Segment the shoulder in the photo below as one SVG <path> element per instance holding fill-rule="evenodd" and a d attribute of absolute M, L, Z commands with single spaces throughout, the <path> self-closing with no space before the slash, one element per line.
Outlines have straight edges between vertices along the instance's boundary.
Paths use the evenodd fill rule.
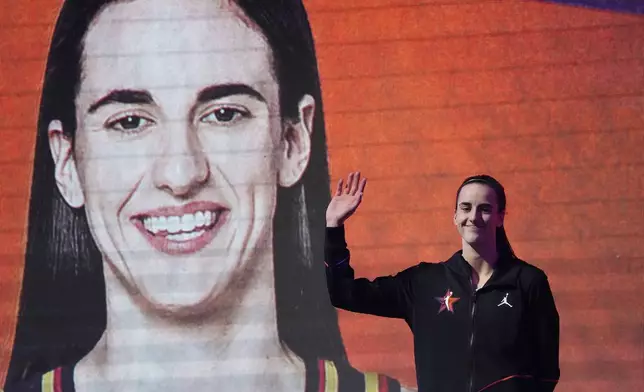
<path fill-rule="evenodd" d="M 421 277 L 424 282 L 428 277 L 435 276 L 441 274 L 444 269 L 444 266 L 442 262 L 428 262 L 422 261 L 417 264 L 413 266 L 407 268 L 399 272 L 396 276 L 405 280 L 412 281 Z"/>
<path fill-rule="evenodd" d="M 517 265 L 514 267 L 518 269 L 518 276 L 520 281 L 524 287 L 527 287 L 547 281 L 548 279 L 546 272 L 542 269 L 528 262 L 518 258 L 515 258 L 514 261 Z"/>
<path fill-rule="evenodd" d="M 444 271 L 446 261 L 432 262 L 421 261 L 418 265 L 414 266 L 417 268 L 417 272 L 420 273 L 438 273 Z"/>
<path fill-rule="evenodd" d="M 421 262 L 420 263 L 405 268 L 401 270 L 393 275 L 397 278 L 408 279 L 413 277 L 419 273 L 426 267 L 423 265 L 427 263 Z"/>
<path fill-rule="evenodd" d="M 519 270 L 518 277 L 518 284 L 522 292 L 524 292 L 530 303 L 551 299 L 553 296 L 552 291 L 548 277 L 544 270 L 525 261 L 518 259 L 517 260 Z"/>

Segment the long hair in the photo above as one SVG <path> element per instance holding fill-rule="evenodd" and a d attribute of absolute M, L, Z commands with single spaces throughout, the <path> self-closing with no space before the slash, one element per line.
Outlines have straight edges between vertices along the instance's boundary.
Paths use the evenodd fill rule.
<path fill-rule="evenodd" d="M 456 203 L 458 203 L 458 198 L 463 187 L 468 184 L 477 183 L 486 185 L 493 189 L 497 197 L 498 209 L 499 213 L 505 213 L 507 201 L 504 188 L 498 180 L 489 175 L 481 174 L 466 178 L 459 187 L 456 193 Z M 496 228 L 496 248 L 499 255 L 503 257 L 516 258 L 515 254 L 507 236 L 504 226 L 502 226 Z"/>
<path fill-rule="evenodd" d="M 119 0 L 66 0 L 62 6 L 54 31 L 47 62 L 38 121 L 28 223 L 28 233 L 24 273 L 14 348 L 7 378 L 7 382 L 76 362 L 89 353 L 103 334 L 106 323 L 106 304 L 102 257 L 90 233 L 84 209 L 72 209 L 60 195 L 54 180 L 54 163 L 49 152 L 48 125 L 51 120 L 60 119 L 64 125 L 65 135 L 73 141 L 77 127 L 75 101 L 79 88 L 83 57 L 83 40 L 92 22 L 104 7 Z M 330 199 L 326 141 L 320 85 L 313 39 L 306 12 L 301 0 L 235 0 L 236 4 L 264 35 L 273 51 L 273 68 L 279 84 L 282 118 L 297 118 L 297 102 L 305 93 L 315 98 L 316 108 L 310 162 L 301 180 L 291 188 L 278 188 L 273 240 L 278 329 L 281 342 L 306 361 L 321 357 L 347 364 L 346 355 L 338 325 L 336 312 L 330 303 L 324 279 L 323 258 L 325 209 Z"/>

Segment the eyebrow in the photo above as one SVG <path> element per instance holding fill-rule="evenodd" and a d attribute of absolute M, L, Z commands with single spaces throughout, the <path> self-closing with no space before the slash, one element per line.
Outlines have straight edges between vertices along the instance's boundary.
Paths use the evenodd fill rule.
<path fill-rule="evenodd" d="M 472 206 L 472 203 L 470 202 L 462 202 L 458 204 L 461 206 Z M 492 207 L 492 204 L 490 203 L 482 203 L 478 205 L 482 207 Z"/>
<path fill-rule="evenodd" d="M 243 84 L 225 84 L 209 86 L 203 89 L 198 93 L 197 100 L 199 104 L 229 96 L 238 95 L 246 95 L 262 102 L 266 103 L 266 99 L 258 91 L 247 85 Z M 125 104 L 153 104 L 154 100 L 149 92 L 144 90 L 119 89 L 111 91 L 106 95 L 89 106 L 88 113 L 92 114 L 102 107 L 107 105 L 116 103 Z"/>
<path fill-rule="evenodd" d="M 244 84 L 224 84 L 220 85 L 215 85 L 204 88 L 198 93 L 197 100 L 198 103 L 203 103 L 229 96 L 238 95 L 245 95 L 253 98 L 259 101 L 266 103 L 266 99 L 256 89 Z"/>
<path fill-rule="evenodd" d="M 107 105 L 115 103 L 128 104 L 152 104 L 154 101 L 150 93 L 146 91 L 142 90 L 119 89 L 110 91 L 110 92 L 89 106 L 88 112 L 89 114 L 96 112 L 100 108 Z"/>

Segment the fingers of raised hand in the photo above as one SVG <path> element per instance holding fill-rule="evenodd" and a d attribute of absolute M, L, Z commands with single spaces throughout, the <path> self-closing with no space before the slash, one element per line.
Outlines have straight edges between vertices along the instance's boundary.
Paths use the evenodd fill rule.
<path fill-rule="evenodd" d="M 345 195 L 355 196 L 363 192 L 365 188 L 366 184 L 366 178 L 361 178 L 360 172 L 351 172 L 347 177 L 346 182 L 341 178 L 338 183 L 335 194 L 336 196 Z"/>
<path fill-rule="evenodd" d="M 351 193 L 351 188 L 353 181 L 354 176 L 354 172 L 350 172 L 348 176 L 344 187 L 343 194 L 346 195 L 350 195 Z"/>
<path fill-rule="evenodd" d="M 343 180 L 342 178 L 338 181 L 335 193 L 335 196 L 338 196 L 342 195 L 343 185 Z"/>
<path fill-rule="evenodd" d="M 351 180 L 351 185 L 349 190 L 349 194 L 353 196 L 357 193 L 360 179 L 360 173 L 358 172 L 354 172 L 352 177 Z"/>
<path fill-rule="evenodd" d="M 352 172 L 349 176 L 346 192 L 348 194 L 354 196 L 359 192 L 361 192 L 362 183 L 364 179 L 361 180 L 361 173 L 359 172 Z"/>
<path fill-rule="evenodd" d="M 362 180 L 360 182 L 358 189 L 359 194 L 363 194 L 366 186 L 367 180 L 366 178 L 362 178 Z"/>

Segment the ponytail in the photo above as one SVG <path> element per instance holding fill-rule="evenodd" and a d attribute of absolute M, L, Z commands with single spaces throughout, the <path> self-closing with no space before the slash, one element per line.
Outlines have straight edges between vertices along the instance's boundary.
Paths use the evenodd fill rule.
<path fill-rule="evenodd" d="M 517 258 L 510 243 L 504 228 L 504 225 L 496 228 L 496 246 L 497 252 L 499 256 L 513 259 Z"/>

